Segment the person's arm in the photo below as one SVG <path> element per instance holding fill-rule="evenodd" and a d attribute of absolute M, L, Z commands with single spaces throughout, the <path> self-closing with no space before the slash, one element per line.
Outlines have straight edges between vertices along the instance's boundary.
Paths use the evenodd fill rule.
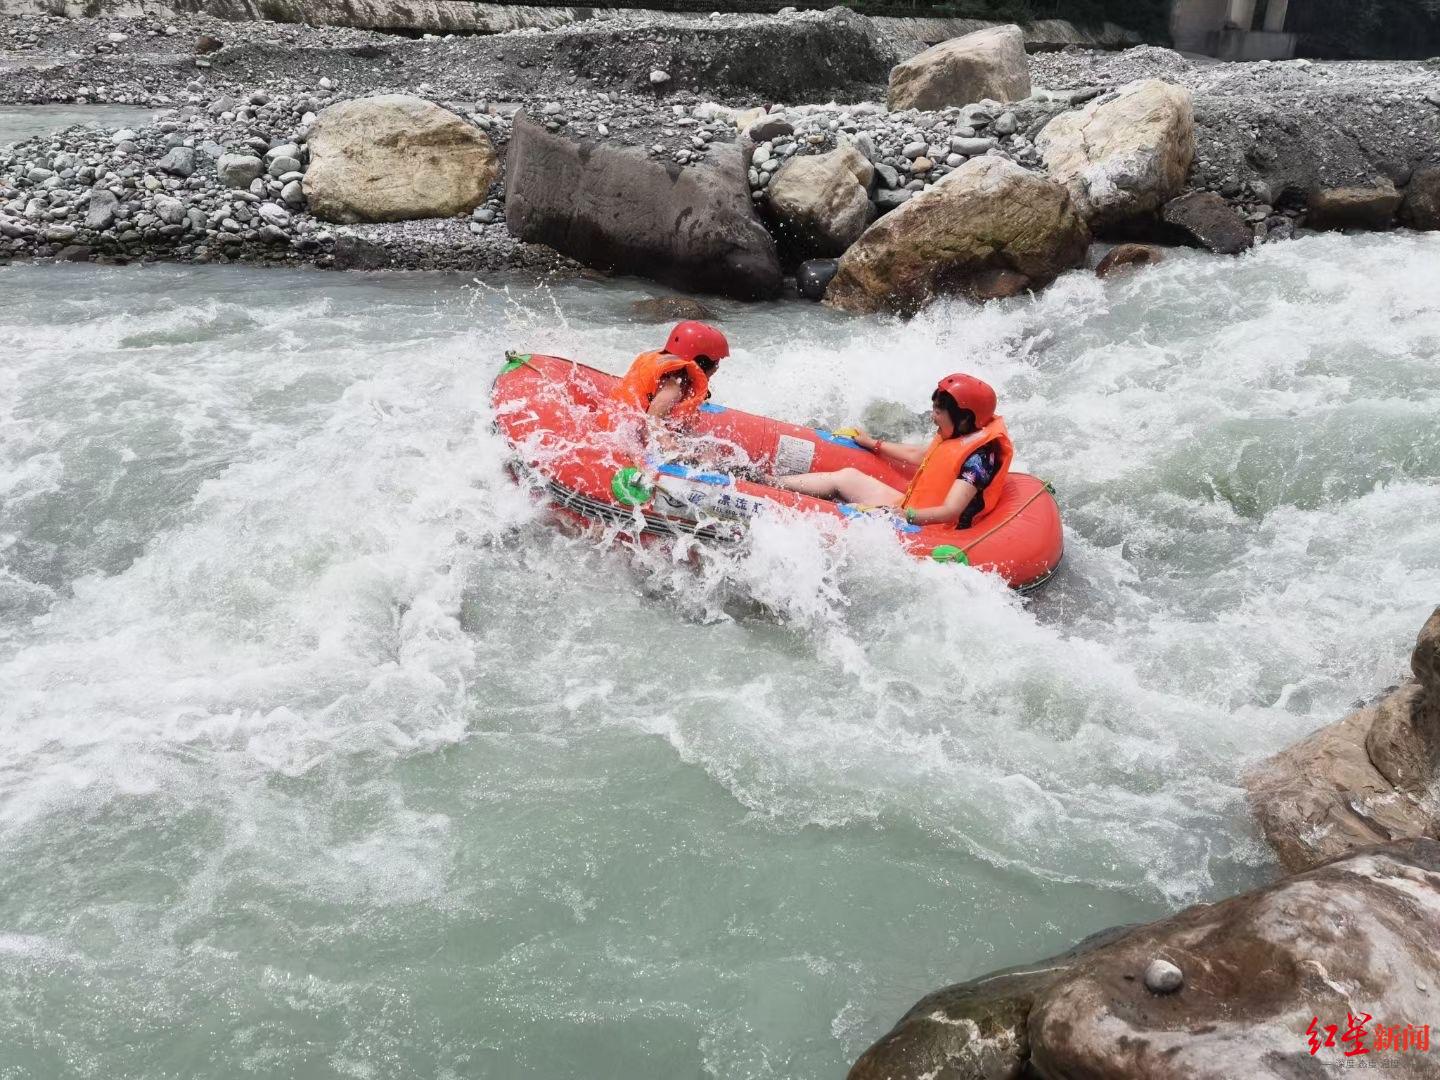
<path fill-rule="evenodd" d="M 859 429 L 854 439 L 862 448 L 899 462 L 918 466 L 923 459 L 928 448 L 924 445 L 916 445 L 880 440 Z"/>
<path fill-rule="evenodd" d="M 901 512 L 908 522 L 918 525 L 949 523 L 956 523 L 961 515 L 976 495 L 977 489 L 974 484 L 964 478 L 957 478 L 947 495 L 944 503 L 936 507 L 919 508 Z"/>
<path fill-rule="evenodd" d="M 664 418 L 682 401 L 685 395 L 685 389 L 681 379 L 672 377 L 664 380 L 653 397 L 647 410 L 648 415 L 654 418 Z"/>

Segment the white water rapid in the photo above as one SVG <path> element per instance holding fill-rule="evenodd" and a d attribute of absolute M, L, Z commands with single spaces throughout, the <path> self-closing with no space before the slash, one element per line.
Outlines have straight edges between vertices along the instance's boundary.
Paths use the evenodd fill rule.
<path fill-rule="evenodd" d="M 1416 632 L 1440 591 L 1440 234 L 1309 238 L 1229 260 L 1186 254 L 1109 284 L 1077 272 L 1035 300 L 941 305 L 910 323 L 851 320 L 809 305 L 719 306 L 734 352 L 714 384 L 718 402 L 789 418 L 912 434 L 938 375 L 968 369 L 996 385 L 1024 468 L 1054 482 L 1067 526 L 1067 561 L 1053 583 L 1024 602 L 972 569 L 909 561 L 876 524 L 832 545 L 804 525 L 760 527 L 749 550 L 691 563 L 566 536 L 505 475 L 487 397 L 505 347 L 560 353 L 618 370 L 665 331 L 629 320 L 630 284 L 475 284 L 463 276 L 346 274 L 211 267 L 0 267 L 0 1077 L 836 1077 L 920 995 L 940 985 L 1057 952 L 1091 932 L 1246 888 L 1273 872 L 1236 783 L 1241 769 L 1402 676 Z"/>

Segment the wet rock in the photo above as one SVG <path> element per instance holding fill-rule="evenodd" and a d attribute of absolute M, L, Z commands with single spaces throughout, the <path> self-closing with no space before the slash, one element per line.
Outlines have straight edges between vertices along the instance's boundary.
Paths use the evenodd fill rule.
<path fill-rule="evenodd" d="M 393 94 L 349 100 L 327 108 L 320 113 L 309 135 L 310 167 L 301 183 L 312 212 L 322 219 L 339 222 L 390 221 L 449 216 L 468 212 L 483 201 L 500 172 L 496 155 L 488 136 L 453 113 L 417 97 Z M 299 168 L 276 170 L 285 159 L 275 159 L 269 171 L 277 177 Z"/>
<path fill-rule="evenodd" d="M 224 154 L 217 160 L 217 173 L 221 181 L 227 188 L 247 189 L 253 181 L 261 175 L 264 170 L 264 164 L 261 159 L 252 155 Z"/>
<path fill-rule="evenodd" d="M 1114 97 L 1097 99 L 1078 111 L 1063 113 L 1048 122 L 1035 141 L 1052 178 L 1068 185 L 1076 208 L 1097 231 L 1154 211 L 1181 191 L 1195 153 L 1193 102 L 1188 89 L 1150 78 L 1125 85 Z"/>
<path fill-rule="evenodd" d="M 875 215 L 868 193 L 874 179 L 874 167 L 853 146 L 846 146 L 826 154 L 791 158 L 776 173 L 767 190 L 767 212 L 773 224 L 782 254 L 797 261 L 814 256 L 840 256 L 863 232 Z"/>
<path fill-rule="evenodd" d="M 522 114 L 516 116 L 507 153 L 506 220 L 511 234 L 525 241 L 542 243 L 600 270 L 641 275 L 682 289 L 714 292 L 743 299 L 774 297 L 780 290 L 781 274 L 774 242 L 753 209 L 739 146 L 717 144 L 705 162 L 684 168 L 651 160 L 643 148 L 583 142 L 565 134 L 552 134 Z"/>
<path fill-rule="evenodd" d="M 796 273 L 796 287 L 801 296 L 807 299 L 818 301 L 823 299 L 828 286 L 838 269 L 838 260 L 832 258 L 808 259 L 798 267 Z"/>
<path fill-rule="evenodd" d="M 1305 1032 L 1312 1020 L 1343 1026 L 1357 1007 L 1381 1017 L 1430 1016 L 1440 960 L 1440 842 L 1418 839 L 1370 848 L 1219 903 L 1201 904 L 1151 924 L 1105 932 L 1062 956 L 948 987 L 922 999 L 854 1064 L 848 1080 L 920 1080 L 924 1077 L 991 1078 L 1029 1076 L 1147 1080 L 1154 1077 L 1184 1077 L 1188 1080 L 1291 1080 L 1322 1075 L 1346 1062 L 1340 1042 L 1312 1057 Z M 1181 987 L 1159 996 L 1139 977 L 1157 957 L 1186 971 Z"/>
<path fill-rule="evenodd" d="M 631 313 L 639 320 L 652 323 L 674 322 L 686 320 L 712 321 L 715 317 L 714 312 L 700 300 L 694 298 L 674 296 L 642 298 L 631 303 Z"/>
<path fill-rule="evenodd" d="M 1253 815 L 1284 866 L 1295 871 L 1365 845 L 1408 836 L 1440 836 L 1440 812 L 1429 793 L 1440 768 L 1440 611 L 1439 607 L 1422 630 L 1411 660 L 1415 680 L 1289 747 L 1247 772 L 1243 778 Z"/>
<path fill-rule="evenodd" d="M 1409 228 L 1420 230 L 1440 230 L 1440 167 L 1431 166 L 1415 170 L 1406 189 L 1400 211 L 1400 221 Z"/>
<path fill-rule="evenodd" d="M 776 117 L 758 121 L 745 130 L 747 135 L 756 145 L 794 134 L 794 126 L 783 118 Z"/>
<path fill-rule="evenodd" d="M 1115 246 L 1102 258 L 1095 270 L 1096 275 L 1103 279 L 1111 276 L 1120 271 L 1142 266 L 1159 264 L 1165 258 L 1160 248 L 1149 245 L 1134 243 L 1123 243 Z"/>
<path fill-rule="evenodd" d="M 988 99 L 999 101 L 1018 101 L 1029 96 L 1031 91 L 1029 65 L 1024 49 L 1024 34 L 1017 25 L 988 28 L 938 44 L 894 67 L 890 73 L 888 103 L 892 111 L 908 109 L 936 110 Z"/>
<path fill-rule="evenodd" d="M 1183 242 L 1219 254 L 1235 255 L 1248 250 L 1254 242 L 1254 233 L 1231 205 L 1218 195 L 1208 192 L 1192 192 L 1166 203 L 1162 211 L 1162 220 L 1175 231 Z"/>
<path fill-rule="evenodd" d="M 914 313 L 941 292 L 968 292 L 989 270 L 1007 270 L 1026 277 L 1038 289 L 1064 270 L 1082 264 L 1090 238 L 1064 187 L 999 157 L 987 156 L 970 160 L 933 186 L 877 220 L 841 258 L 837 274 L 827 290 L 826 304 L 849 311 Z"/>
<path fill-rule="evenodd" d="M 966 291 L 970 297 L 980 301 L 1006 299 L 1023 294 L 1031 289 L 1032 285 L 1031 279 L 1026 275 L 1002 268 L 992 268 L 981 271 L 975 275 Z"/>
<path fill-rule="evenodd" d="M 59 250 L 55 257 L 57 261 L 72 262 L 80 262 L 89 261 L 93 255 L 92 248 L 86 245 L 67 245 Z"/>
<path fill-rule="evenodd" d="M 1350 228 L 1359 229 L 1383 229 L 1392 226 L 1403 197 L 1391 181 L 1382 179 L 1371 185 L 1352 187 L 1326 188 L 1313 192 L 1308 200 L 1305 224 L 1312 228 L 1329 230 Z"/>
<path fill-rule="evenodd" d="M 196 55 L 207 55 L 223 49 L 223 40 L 211 34 L 202 34 L 196 39 L 193 50 Z"/>
<path fill-rule="evenodd" d="M 387 268 L 391 262 L 390 254 L 385 245 L 367 238 L 346 233 L 338 233 L 334 238 L 333 255 L 335 269 L 347 270 L 377 270 Z"/>

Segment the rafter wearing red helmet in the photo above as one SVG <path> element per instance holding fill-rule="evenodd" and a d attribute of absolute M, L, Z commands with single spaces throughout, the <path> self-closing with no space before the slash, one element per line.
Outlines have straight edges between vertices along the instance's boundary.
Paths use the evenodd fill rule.
<path fill-rule="evenodd" d="M 988 507 L 996 506 L 1010 468 L 1013 450 L 1003 418 L 995 414 L 997 401 L 994 389 L 980 379 L 958 372 L 941 379 L 932 395 L 932 417 L 937 433 L 929 444 L 919 445 L 882 441 L 859 429 L 853 438 L 865 449 L 917 469 L 907 489 L 902 492 L 855 468 L 777 477 L 778 486 L 816 497 L 866 505 L 892 507 L 911 523 L 920 525 L 943 524 L 966 528 L 983 518 Z"/>
<path fill-rule="evenodd" d="M 614 396 L 619 400 L 654 418 L 682 419 L 695 413 L 708 396 L 708 383 L 722 359 L 729 355 L 728 343 L 723 333 L 714 327 L 698 321 L 684 321 L 674 327 L 663 349 L 642 354 L 635 359 L 617 387 Z"/>

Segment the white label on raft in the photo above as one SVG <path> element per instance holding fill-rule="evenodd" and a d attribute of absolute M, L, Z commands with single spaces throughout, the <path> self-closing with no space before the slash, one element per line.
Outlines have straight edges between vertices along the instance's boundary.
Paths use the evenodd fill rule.
<path fill-rule="evenodd" d="M 780 435 L 774 459 L 774 471 L 776 475 L 789 475 L 810 472 L 813 461 L 815 444 L 809 440 L 787 435 Z"/>

